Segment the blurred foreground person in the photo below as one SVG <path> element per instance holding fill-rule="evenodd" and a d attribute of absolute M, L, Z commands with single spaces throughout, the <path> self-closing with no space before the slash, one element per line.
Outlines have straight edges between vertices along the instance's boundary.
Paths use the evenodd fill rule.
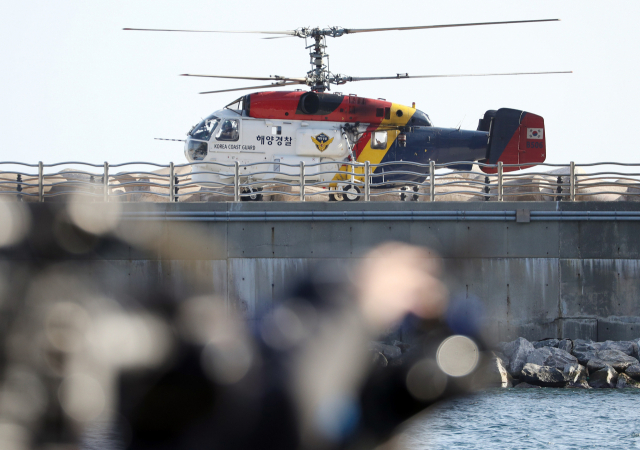
<path fill-rule="evenodd" d="M 114 268 L 107 284 L 75 262 L 85 252 L 131 250 L 152 253 L 161 242 L 161 229 L 111 219 L 119 212 L 98 204 L 40 205 L 35 214 L 21 205 L 6 207 L 1 213 L 13 224 L 0 248 L 8 260 L 24 259 L 25 263 L 0 266 L 1 313 L 7 326 L 2 329 L 2 389 L 0 393 L 0 440 L 8 436 L 15 450 L 31 448 L 126 448 L 134 450 L 257 449 L 372 449 L 390 439 L 398 425 L 437 401 L 475 388 L 474 374 L 481 358 L 479 332 L 472 319 L 450 316 L 458 309 L 449 307 L 447 290 L 440 280 L 440 260 L 424 249 L 398 243 L 385 243 L 365 254 L 356 264 L 340 268 L 318 265 L 303 278 L 292 281 L 291 291 L 256 320 L 248 322 L 222 299 L 207 294 L 183 298 L 153 283 L 138 289 L 117 282 L 119 269 Z M 371 342 L 399 332 L 413 341 L 410 350 L 387 365 L 382 354 L 371 350 Z M 193 226 L 183 228 L 175 248 L 199 241 L 198 228 Z M 455 329 L 462 322 L 463 333 Z"/>

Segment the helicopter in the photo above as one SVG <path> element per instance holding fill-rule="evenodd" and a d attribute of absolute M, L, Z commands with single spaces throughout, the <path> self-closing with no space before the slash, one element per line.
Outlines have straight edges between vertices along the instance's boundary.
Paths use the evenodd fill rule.
<path fill-rule="evenodd" d="M 425 180 L 431 160 L 438 164 L 463 161 L 491 164 L 527 164 L 519 167 L 504 167 L 504 171 L 521 170 L 546 161 L 546 136 L 543 117 L 529 112 L 507 108 L 486 111 L 475 130 L 435 127 L 427 114 L 418 109 L 380 99 L 363 98 L 353 94 L 331 93 L 331 86 L 360 81 L 426 78 L 566 74 L 572 71 L 437 75 L 411 75 L 399 72 L 395 76 L 355 77 L 331 72 L 328 66 L 327 39 L 357 33 L 548 22 L 560 19 L 540 19 L 497 22 L 488 22 L 385 28 L 352 29 L 339 27 L 310 27 L 284 31 L 232 31 L 123 28 L 128 31 L 226 33 L 254 33 L 272 35 L 264 39 L 284 37 L 303 37 L 310 58 L 311 68 L 304 77 L 271 76 L 265 77 L 246 76 L 182 74 L 189 77 L 265 81 L 271 84 L 201 92 L 207 94 L 245 90 L 268 89 L 264 91 L 244 95 L 202 120 L 188 132 L 184 150 L 188 162 L 214 163 L 193 165 L 192 180 L 198 184 L 222 183 L 234 177 L 233 169 L 218 164 L 239 164 L 242 183 L 251 183 L 243 199 L 262 200 L 261 187 L 289 180 L 300 173 L 299 164 L 305 163 L 305 180 L 327 183 L 331 192 L 329 199 L 335 201 L 356 201 L 361 198 L 360 189 L 354 182 L 363 180 L 363 169 L 345 162 L 369 163 L 374 165 L 370 181 L 380 187 L 401 186 Z M 250 173 L 245 165 L 259 162 L 267 164 L 259 166 L 260 173 Z M 471 164 L 458 164 L 449 168 L 460 170 L 471 170 Z M 486 173 L 496 173 L 496 169 L 482 166 L 481 170 Z M 283 88 L 305 86 L 310 89 L 279 90 Z M 387 161 L 395 164 L 379 166 Z M 406 163 L 422 163 L 418 167 Z"/>

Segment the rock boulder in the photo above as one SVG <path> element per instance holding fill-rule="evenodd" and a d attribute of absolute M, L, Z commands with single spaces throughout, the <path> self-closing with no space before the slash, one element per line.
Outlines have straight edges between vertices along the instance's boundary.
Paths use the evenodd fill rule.
<path fill-rule="evenodd" d="M 502 352 L 498 351 L 494 351 L 492 352 L 494 356 L 500 358 L 505 367 L 508 367 L 509 361 L 509 360 Z"/>
<path fill-rule="evenodd" d="M 521 337 L 503 346 L 503 352 L 508 359 L 509 357 L 509 364 L 507 368 L 510 374 L 515 377 L 519 376 L 527 360 L 529 354 L 534 351 L 533 345 L 527 340 Z"/>
<path fill-rule="evenodd" d="M 546 365 L 545 362 L 547 358 L 551 357 L 551 350 L 546 347 L 537 348 L 528 355 L 526 362 L 529 363 L 544 366 Z"/>
<path fill-rule="evenodd" d="M 618 375 L 618 379 L 617 381 L 616 388 L 620 389 L 625 388 L 640 388 L 640 382 L 633 379 L 627 375 L 623 373 Z"/>
<path fill-rule="evenodd" d="M 592 373 L 590 371 L 589 385 L 594 388 L 613 388 L 616 386 L 618 378 L 618 373 L 611 367 L 606 367 L 604 368 Z"/>
<path fill-rule="evenodd" d="M 561 387 L 565 385 L 566 381 L 563 372 L 553 367 L 541 366 L 536 364 L 528 363 L 524 365 L 524 366 L 521 372 L 520 379 L 530 384 L 538 385 L 548 387 Z"/>
<path fill-rule="evenodd" d="M 589 360 L 596 358 L 596 353 L 599 349 L 602 344 L 588 340 L 577 339 L 573 341 L 573 349 L 572 353 L 578 360 L 581 365 L 586 365 Z"/>
<path fill-rule="evenodd" d="M 573 343 L 571 340 L 567 339 L 562 339 L 558 344 L 557 348 L 565 351 L 566 352 L 571 354 L 573 349 Z"/>
<path fill-rule="evenodd" d="M 606 367 L 611 367 L 610 365 L 605 363 L 604 361 L 597 359 L 592 359 L 594 360 L 589 360 L 586 366 L 589 372 L 589 373 L 593 373 Z"/>
<path fill-rule="evenodd" d="M 572 363 L 574 364 L 569 364 L 565 365 L 563 369 L 563 373 L 567 381 L 575 382 L 584 379 L 585 381 L 587 380 L 589 371 L 586 367 L 577 363 Z"/>
<path fill-rule="evenodd" d="M 563 350 L 552 347 L 541 347 L 531 352 L 527 358 L 527 363 L 531 363 L 543 366 L 548 366 L 563 370 L 567 364 L 573 364 L 577 366 L 578 362 L 577 358 Z"/>
<path fill-rule="evenodd" d="M 637 358 L 638 350 L 638 344 L 633 341 L 613 341 L 607 340 L 601 345 L 599 350 L 616 350 L 620 351 L 625 354 L 632 357 Z"/>
<path fill-rule="evenodd" d="M 625 374 L 634 379 L 639 380 L 640 380 L 640 364 L 637 364 L 630 366 L 625 370 Z"/>
<path fill-rule="evenodd" d="M 604 350 L 597 350 L 595 358 L 591 361 L 587 361 L 595 364 L 596 361 L 600 362 L 604 365 L 609 365 L 619 372 L 624 372 L 629 367 L 638 364 L 638 360 L 637 359 L 622 352 L 622 351 L 610 349 L 606 349 Z"/>
<path fill-rule="evenodd" d="M 512 387 L 512 377 L 508 372 L 501 358 L 494 356 L 484 365 L 479 369 L 475 379 L 480 388 L 495 387 L 500 387 L 507 388 Z"/>
<path fill-rule="evenodd" d="M 557 339 L 544 339 L 546 340 L 538 341 L 533 343 L 535 349 L 538 349 L 544 347 L 557 347 L 560 341 Z"/>
<path fill-rule="evenodd" d="M 567 364 L 563 369 L 563 374 L 568 384 L 564 387 L 571 388 L 583 388 L 590 389 L 587 378 L 588 376 L 588 372 L 587 367 L 577 364 Z"/>

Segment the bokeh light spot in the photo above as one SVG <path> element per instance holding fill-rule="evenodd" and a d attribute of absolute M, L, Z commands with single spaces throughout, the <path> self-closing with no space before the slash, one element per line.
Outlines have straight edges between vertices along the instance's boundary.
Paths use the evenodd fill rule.
<path fill-rule="evenodd" d="M 451 376 L 456 377 L 461 377 L 467 375 L 473 371 L 478 364 L 479 356 L 479 350 L 476 344 L 469 337 L 458 335 L 447 337 L 440 345 L 437 351 L 437 362 L 442 371 Z"/>
<path fill-rule="evenodd" d="M 432 359 L 426 358 L 415 364 L 409 371 L 407 375 L 406 382 L 407 388 L 413 397 L 419 400 L 426 401 L 433 401 L 443 394 L 446 388 L 447 382 L 447 378 L 446 374 L 442 372 L 437 363 Z"/>

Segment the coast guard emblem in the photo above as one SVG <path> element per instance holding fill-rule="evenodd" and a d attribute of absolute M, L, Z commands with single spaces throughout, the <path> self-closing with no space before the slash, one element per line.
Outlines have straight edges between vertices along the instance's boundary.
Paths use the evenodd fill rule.
<path fill-rule="evenodd" d="M 322 152 L 329 146 L 334 139 L 334 138 L 329 139 L 329 138 L 326 134 L 322 133 L 314 137 L 312 136 L 311 135 L 311 140 L 312 140 L 319 151 Z"/>

